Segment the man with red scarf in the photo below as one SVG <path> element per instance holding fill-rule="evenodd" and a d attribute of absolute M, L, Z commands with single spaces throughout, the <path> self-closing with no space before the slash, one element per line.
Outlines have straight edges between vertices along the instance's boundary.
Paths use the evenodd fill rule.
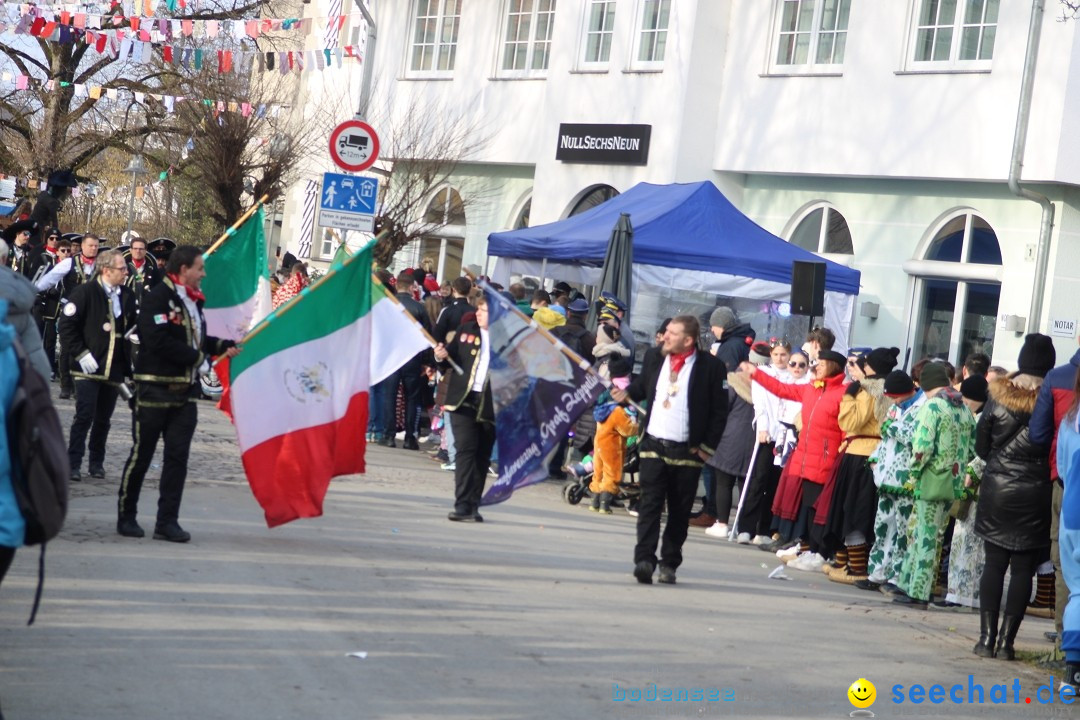
<path fill-rule="evenodd" d="M 140 237 L 133 237 L 130 241 L 130 256 L 128 260 L 128 285 L 135 293 L 136 300 L 141 304 L 142 297 L 160 282 L 163 274 L 155 262 L 147 260 L 147 241 Z"/>
<path fill-rule="evenodd" d="M 200 288 L 205 272 L 201 251 L 192 246 L 180 246 L 172 252 L 166 266 L 167 277 L 144 295 L 138 321 L 140 349 L 135 362 L 136 387 L 133 426 L 134 443 L 124 469 L 119 492 L 117 533 L 127 537 L 143 537 L 145 533 L 136 521 L 139 494 L 160 437 L 164 440 L 162 471 L 154 539 L 186 543 L 192 537 L 177 522 L 185 482 L 190 446 L 197 422 L 198 379 L 200 372 L 208 371 L 213 356 L 224 355 L 232 358 L 238 351 L 234 342 L 206 335 L 202 309 L 204 298 Z"/>
<path fill-rule="evenodd" d="M 702 466 L 713 454 L 722 436 L 727 417 L 726 369 L 721 361 L 697 347 L 700 325 L 696 317 L 684 315 L 672 318 L 665 332 L 661 353 L 647 355 L 642 371 L 626 391 L 615 388 L 610 391 L 615 402 L 647 400 L 646 433 L 640 445 L 640 473 L 641 499 L 638 507 L 637 538 L 634 554 L 634 574 L 639 583 L 651 584 L 657 565 L 656 551 L 660 536 L 661 513 L 667 503 L 668 519 L 660 546 L 659 583 L 675 584 L 677 569 L 682 561 L 681 549 L 687 536 L 690 513 L 695 497 Z"/>

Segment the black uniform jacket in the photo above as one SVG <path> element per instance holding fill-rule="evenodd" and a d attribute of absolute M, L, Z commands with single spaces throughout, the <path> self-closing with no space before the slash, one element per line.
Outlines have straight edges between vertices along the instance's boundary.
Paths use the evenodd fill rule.
<path fill-rule="evenodd" d="M 449 355 L 462 368 L 463 373 L 459 374 L 445 362 L 440 364 L 441 369 L 448 374 L 450 378 L 447 390 L 445 408 L 450 411 L 455 411 L 468 403 L 476 375 L 481 346 L 481 336 L 479 324 L 467 323 L 460 327 L 451 341 L 445 345 Z M 494 422 L 494 414 L 490 386 L 490 372 L 475 407 L 478 419 L 484 422 Z"/>
<path fill-rule="evenodd" d="M 688 443 L 691 448 L 702 450 L 711 455 L 715 452 L 723 433 L 727 418 L 728 402 L 726 382 L 727 371 L 722 362 L 706 351 L 698 350 L 690 375 L 687 392 L 689 416 L 689 426 Z M 646 353 L 641 373 L 634 380 L 627 391 L 632 399 L 639 402 L 647 400 L 649 409 L 655 407 L 655 394 L 658 377 L 662 369 L 665 357 L 662 353 Z"/>
<path fill-rule="evenodd" d="M 205 322 L 202 311 L 202 300 L 196 303 L 200 322 L 198 328 L 172 280 L 166 276 L 159 284 L 143 296 L 138 318 L 140 345 L 135 364 L 134 378 L 137 382 L 189 386 L 197 380 L 199 368 L 208 357 L 218 355 L 236 344 L 232 341 L 205 335 Z M 179 292 L 187 292 L 182 286 Z"/>
<path fill-rule="evenodd" d="M 76 288 L 69 297 L 61 312 L 58 329 L 64 351 L 69 353 L 73 361 L 72 377 L 114 382 L 119 382 L 131 374 L 129 345 L 124 336 L 135 324 L 135 305 L 130 289 L 119 286 L 121 313 L 119 317 L 114 317 L 112 305 L 100 277 Z M 91 354 L 98 365 L 98 370 L 91 374 L 84 373 L 76 363 L 87 353 Z"/>
<path fill-rule="evenodd" d="M 58 284 L 51 289 L 44 291 L 39 291 L 36 300 L 36 307 L 44 319 L 56 319 L 59 312 L 59 302 L 63 292 L 62 284 Z M 58 261 L 58 256 L 44 249 L 37 256 L 34 262 L 31 279 L 35 283 L 52 269 Z"/>
<path fill-rule="evenodd" d="M 433 334 L 436 341 L 445 343 L 449 334 L 458 330 L 464 316 L 475 311 L 466 298 L 455 297 L 442 311 L 437 320 Z"/>
<path fill-rule="evenodd" d="M 143 295 L 161 282 L 163 274 L 154 261 L 146 258 L 141 269 L 137 269 L 131 260 L 126 260 L 129 272 L 127 283 L 128 287 L 135 291 L 137 300 L 141 301 Z"/>

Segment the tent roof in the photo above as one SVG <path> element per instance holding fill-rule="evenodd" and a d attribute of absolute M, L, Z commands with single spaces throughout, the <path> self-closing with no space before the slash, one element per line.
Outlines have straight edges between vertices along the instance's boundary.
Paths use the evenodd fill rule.
<path fill-rule="evenodd" d="M 499 257 L 536 259 L 597 265 L 602 264 L 611 233 L 621 213 L 629 213 L 634 230 L 633 251 L 636 264 L 700 270 L 761 279 L 788 284 L 791 279 L 792 260 L 826 262 L 826 290 L 858 295 L 860 273 L 791 244 L 762 228 L 743 214 L 709 181 L 695 183 L 663 185 L 642 183 L 588 211 L 557 222 L 489 235 L 488 254 Z"/>

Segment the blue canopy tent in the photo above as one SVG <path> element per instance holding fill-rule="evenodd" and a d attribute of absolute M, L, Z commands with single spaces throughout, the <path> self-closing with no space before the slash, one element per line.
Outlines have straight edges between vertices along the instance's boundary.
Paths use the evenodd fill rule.
<path fill-rule="evenodd" d="M 728 201 L 711 181 L 694 183 L 665 185 L 642 183 L 586 212 L 554 223 L 489 235 L 488 254 L 498 258 L 492 277 L 501 282 L 508 282 L 511 275 L 529 275 L 592 284 L 600 269 L 611 232 L 621 213 L 629 213 L 634 228 L 635 308 L 649 297 L 638 299 L 642 285 L 668 289 L 666 307 L 679 306 L 679 296 L 688 296 L 687 305 L 709 305 L 708 295 L 780 303 L 789 301 L 792 260 L 813 261 L 826 263 L 826 325 L 835 330 L 840 344 L 846 349 L 861 273 L 788 243 L 753 222 Z M 650 314 L 631 311 L 636 330 L 647 335 L 647 327 L 637 328 L 637 321 L 647 322 Z"/>

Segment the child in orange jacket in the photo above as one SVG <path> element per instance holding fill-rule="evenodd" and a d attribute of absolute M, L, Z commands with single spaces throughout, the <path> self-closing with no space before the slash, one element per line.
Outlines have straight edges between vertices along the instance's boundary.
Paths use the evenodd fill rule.
<path fill-rule="evenodd" d="M 593 454 L 594 472 L 590 487 L 593 497 L 590 509 L 601 514 L 611 514 L 611 500 L 618 495 L 623 473 L 626 439 L 638 434 L 637 412 L 631 407 L 625 407 L 614 402 L 609 392 L 605 391 L 598 400 L 593 412 L 597 423 Z M 631 371 L 630 363 L 626 358 L 614 357 L 609 361 L 612 385 L 625 390 L 629 384 Z"/>

